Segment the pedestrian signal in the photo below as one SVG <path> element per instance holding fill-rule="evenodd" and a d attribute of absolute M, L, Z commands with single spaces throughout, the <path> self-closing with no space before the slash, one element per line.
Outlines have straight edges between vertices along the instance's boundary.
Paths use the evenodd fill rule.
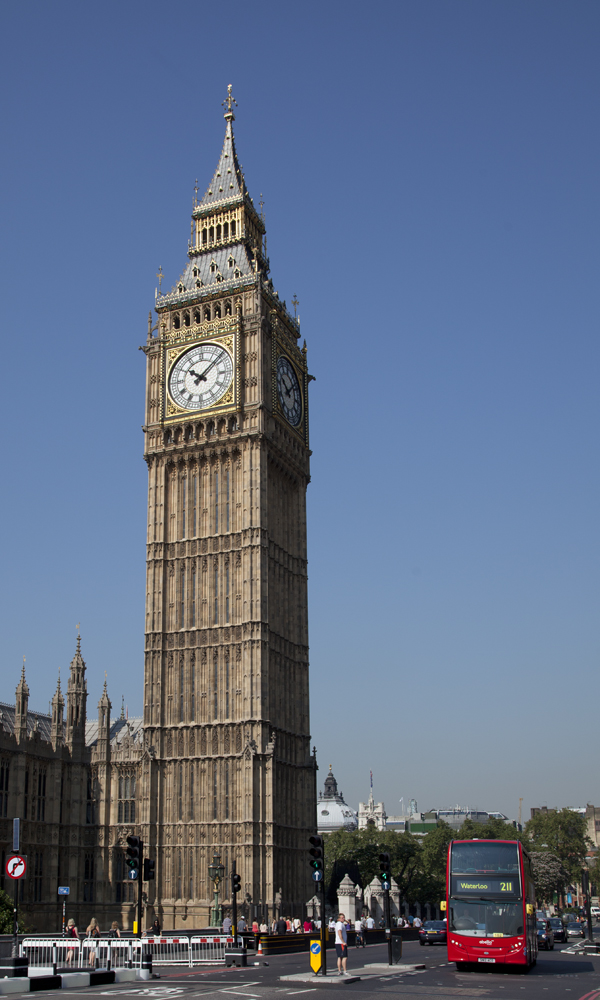
<path fill-rule="evenodd" d="M 231 882 L 232 894 L 237 894 L 241 889 L 241 876 L 235 872 L 232 872 L 231 877 Z"/>
<path fill-rule="evenodd" d="M 143 862 L 143 880 L 146 881 L 155 880 L 155 859 L 145 858 Z"/>
<path fill-rule="evenodd" d="M 391 881 L 391 859 L 389 853 L 380 853 L 379 856 L 380 876 L 383 889 L 389 889 L 389 885 Z"/>
<path fill-rule="evenodd" d="M 142 842 L 140 837 L 136 836 L 128 836 L 127 839 L 126 860 L 129 868 L 138 870 L 141 866 L 142 854 Z"/>

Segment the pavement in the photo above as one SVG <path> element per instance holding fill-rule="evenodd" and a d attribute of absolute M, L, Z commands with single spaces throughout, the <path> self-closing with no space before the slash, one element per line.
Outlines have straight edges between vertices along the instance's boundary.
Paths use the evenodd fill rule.
<path fill-rule="evenodd" d="M 349 950 L 348 971 L 353 975 L 338 979 L 338 988 L 360 1000 L 392 1000 L 397 997 L 412 1000 L 453 1000 L 460 998 L 497 1000 L 600 1000 L 600 955 L 570 954 L 564 945 L 556 945 L 554 951 L 540 953 L 537 965 L 527 974 L 497 967 L 481 969 L 471 973 L 457 973 L 455 965 L 448 965 L 446 945 L 420 946 L 418 942 L 404 942 L 403 966 L 413 967 L 408 970 L 397 967 L 372 968 L 372 963 L 385 963 L 388 951 L 385 944 Z M 199 968 L 155 967 L 161 978 L 144 983 L 132 982 L 69 990 L 69 1000 L 87 1000 L 113 997 L 117 1000 L 194 1000 L 206 997 L 212 1000 L 232 1000 L 236 995 L 245 1000 L 282 1000 L 298 996 L 311 1000 L 309 993 L 331 995 L 331 983 L 285 980 L 280 977 L 306 974 L 309 967 L 309 955 L 303 953 L 251 959 L 247 968 L 203 967 Z M 334 969 L 335 957 L 330 950 L 327 955 L 330 971 Z"/>

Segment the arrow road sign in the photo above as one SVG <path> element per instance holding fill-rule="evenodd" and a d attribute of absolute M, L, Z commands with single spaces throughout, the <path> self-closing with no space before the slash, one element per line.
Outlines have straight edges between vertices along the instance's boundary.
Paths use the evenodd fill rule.
<path fill-rule="evenodd" d="M 64 887 L 58 887 L 58 895 L 69 895 L 70 893 L 70 887 L 66 887 L 62 886 Z"/>
<path fill-rule="evenodd" d="M 9 877 L 16 880 L 21 878 L 25 875 L 26 869 L 26 857 L 17 854 L 7 859 L 5 867 L 6 873 Z"/>
<path fill-rule="evenodd" d="M 128 872 L 128 879 L 131 880 L 137 880 L 138 878 L 138 870 L 136 869 L 130 869 Z"/>
<path fill-rule="evenodd" d="M 317 882 L 321 881 L 323 878 L 323 872 L 321 871 L 314 871 L 312 875 L 313 880 Z"/>

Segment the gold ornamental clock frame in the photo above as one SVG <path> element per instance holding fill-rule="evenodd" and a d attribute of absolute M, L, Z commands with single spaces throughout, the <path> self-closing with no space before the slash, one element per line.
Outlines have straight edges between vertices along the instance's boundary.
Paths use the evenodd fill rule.
<path fill-rule="evenodd" d="M 237 411 L 240 407 L 241 395 L 241 342 L 239 317 L 227 317 L 223 320 L 209 321 L 176 331 L 162 338 L 161 350 L 160 397 L 161 423 L 165 425 L 185 419 L 198 420 L 209 414 L 213 416 Z M 211 343 L 224 348 L 232 358 L 233 376 L 229 387 L 221 398 L 212 405 L 197 409 L 188 409 L 180 406 L 172 398 L 169 392 L 169 379 L 173 368 L 180 357 L 196 345 Z"/>

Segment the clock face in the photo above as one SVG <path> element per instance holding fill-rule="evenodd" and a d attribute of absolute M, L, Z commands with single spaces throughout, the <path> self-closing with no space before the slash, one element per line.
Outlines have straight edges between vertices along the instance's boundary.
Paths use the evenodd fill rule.
<path fill-rule="evenodd" d="M 172 398 L 179 406 L 189 410 L 199 410 L 215 405 L 230 387 L 233 376 L 233 364 L 230 354 L 222 347 L 217 344 L 206 343 L 192 348 L 180 356 L 171 371 L 169 378 L 169 391 Z"/>
<path fill-rule="evenodd" d="M 300 423 L 302 412 L 302 398 L 299 383 L 294 369 L 287 357 L 281 356 L 277 362 L 277 389 L 279 402 L 286 418 L 291 425 L 296 426 Z"/>

